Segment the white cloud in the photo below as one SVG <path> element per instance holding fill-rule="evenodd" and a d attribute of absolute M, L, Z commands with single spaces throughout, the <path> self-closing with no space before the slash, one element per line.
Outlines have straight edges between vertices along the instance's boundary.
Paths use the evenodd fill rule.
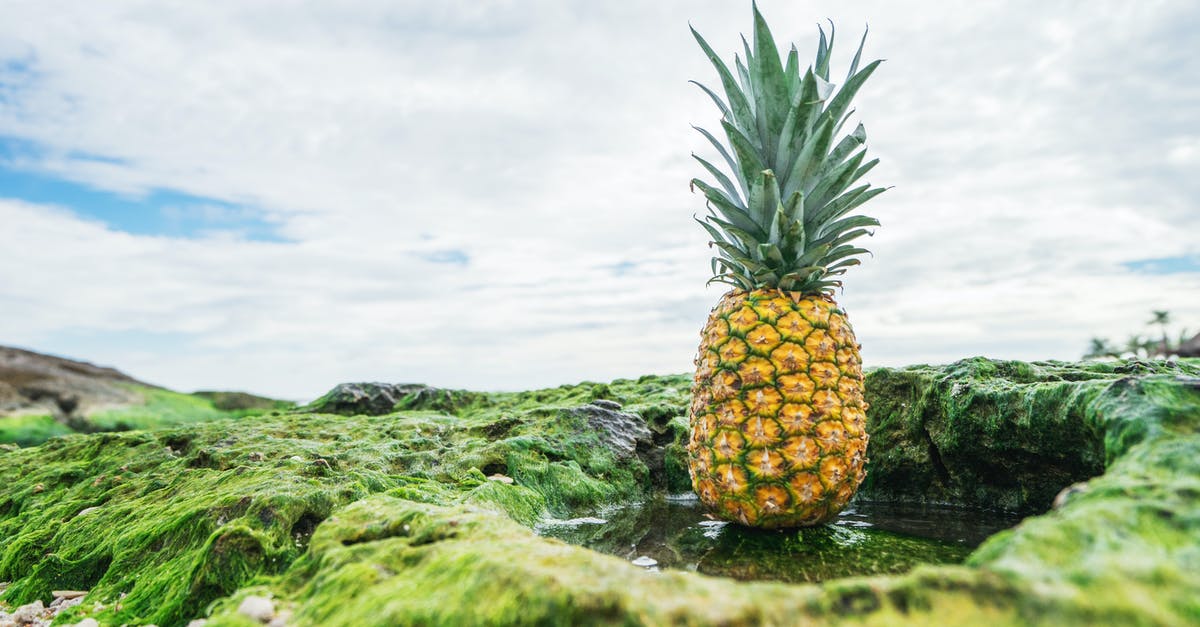
<path fill-rule="evenodd" d="M 715 126 L 715 112 L 686 79 L 716 82 L 686 30 L 689 19 L 718 50 L 732 52 L 749 24 L 748 6 L 725 2 L 463 2 L 365 2 L 343 10 L 324 3 L 253 5 L 232 3 L 77 5 L 10 4 L 0 30 L 0 134 L 33 141 L 46 151 L 20 165 L 123 194 L 170 189 L 264 212 L 287 242 L 257 242 L 226 236 L 187 240 L 124 234 L 56 208 L 0 199 L 0 340 L 106 362 L 176 388 L 227 387 L 305 399 L 344 379 L 385 379 L 495 389 L 688 370 L 703 317 L 721 290 L 704 287 L 709 252 L 690 216 L 704 209 L 686 184 L 697 172 L 687 152 L 707 150 L 687 125 Z M 1189 54 L 1200 17 L 1193 2 L 1090 5 L 1088 12 L 1044 3 L 977 3 L 949 8 L 879 2 L 827 9 L 838 25 L 842 67 L 865 22 L 872 24 L 867 53 L 888 58 L 857 103 L 881 164 L 871 180 L 895 186 L 869 209 L 885 223 L 869 244 L 876 256 L 851 272 L 844 297 L 870 364 L 898 364 L 983 354 L 1024 358 L 1074 358 L 1092 335 L 1118 336 L 1141 324 L 1149 308 L 1170 308 L 1182 323 L 1200 324 L 1200 279 L 1196 274 L 1144 275 L 1123 268 L 1123 261 L 1200 253 L 1200 185 L 1189 172 L 1200 130 L 1200 60 Z M 794 39 L 807 54 L 820 14 L 793 3 L 763 1 L 779 40 Z M 468 263 L 436 263 L 457 250 Z M 4 59 L 22 59 L 22 69 L 4 69 Z M 69 343 L 91 337 L 82 355 Z"/>

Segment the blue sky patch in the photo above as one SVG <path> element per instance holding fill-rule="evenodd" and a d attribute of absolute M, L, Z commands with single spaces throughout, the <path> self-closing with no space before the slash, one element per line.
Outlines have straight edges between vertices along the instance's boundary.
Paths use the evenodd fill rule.
<path fill-rule="evenodd" d="M 13 165 L 18 163 L 37 162 L 42 152 L 35 143 L 18 138 L 0 137 L 0 197 L 16 199 L 35 204 L 50 204 L 63 207 L 82 217 L 100 221 L 112 229 L 133 234 L 182 238 L 200 238 L 219 233 L 256 241 L 286 241 L 277 232 L 277 224 L 268 221 L 260 210 L 214 198 L 203 197 L 166 189 L 154 189 L 142 195 L 133 195 L 99 189 L 80 183 Z M 125 161 L 107 156 L 80 152 L 68 153 L 69 158 L 121 165 Z"/>
<path fill-rule="evenodd" d="M 616 277 L 622 277 L 627 275 L 637 268 L 638 264 L 631 261 L 626 260 L 618 263 L 604 266 L 601 267 L 608 270 Z"/>
<path fill-rule="evenodd" d="M 1182 255 L 1171 257 L 1144 259 L 1122 262 L 1125 267 L 1136 272 L 1148 274 L 1167 274 L 1200 273 L 1200 255 Z"/>
<path fill-rule="evenodd" d="M 32 52 L 25 58 L 16 58 L 0 59 L 0 103 L 13 102 L 17 99 L 14 97 L 19 89 L 28 85 L 35 77 L 33 66 L 36 58 Z"/>
<path fill-rule="evenodd" d="M 465 251 L 457 249 L 449 249 L 422 254 L 421 257 L 425 260 L 433 263 L 465 266 L 469 264 L 470 258 Z"/>

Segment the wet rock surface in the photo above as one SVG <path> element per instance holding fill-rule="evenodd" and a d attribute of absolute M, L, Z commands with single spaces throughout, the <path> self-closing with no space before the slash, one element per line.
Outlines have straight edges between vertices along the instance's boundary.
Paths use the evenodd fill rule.
<path fill-rule="evenodd" d="M 651 446 L 651 432 L 643 418 L 639 414 L 622 412 L 620 404 L 609 400 L 595 400 L 589 404 L 565 410 L 567 414 L 584 420 L 591 431 L 598 434 L 603 445 L 616 452 L 620 458 L 628 459 L 635 456 L 639 448 L 646 449 Z"/>
<path fill-rule="evenodd" d="M 737 582 L 669 568 L 669 555 L 642 551 L 627 561 L 535 535 L 538 520 L 595 517 L 607 504 L 642 501 L 655 495 L 656 486 L 687 484 L 678 451 L 689 376 L 644 378 L 515 393 L 453 397 L 452 410 L 429 409 L 340 417 L 307 413 L 53 440 L 38 449 L 0 448 L 0 580 L 12 583 L 0 593 L 6 611 L 53 598 L 53 590 L 89 590 L 85 603 L 65 610 L 57 621 L 67 623 L 184 625 L 204 618 L 208 625 L 270 624 L 286 614 L 288 625 L 587 623 L 790 624 L 853 620 L 869 624 L 1189 624 L 1200 613 L 1200 392 L 1186 382 L 1200 375 L 1200 363 L 1026 364 L 976 359 L 942 367 L 913 367 L 872 371 L 867 394 L 872 395 L 872 459 L 863 495 L 895 503 L 990 503 L 1029 515 L 1019 524 L 987 538 L 961 565 L 922 565 L 869 578 L 827 579 L 820 583 Z M 251 595 L 273 602 L 274 618 L 253 619 L 238 609 Z M 824 560 L 870 560 L 866 553 L 825 553 Z M 746 544 L 731 543 L 724 554 L 733 565 Z M 659 467 L 639 446 L 661 451 Z M 741 566 L 723 574 L 754 578 Z M 759 571 L 783 565 L 750 561 Z"/>

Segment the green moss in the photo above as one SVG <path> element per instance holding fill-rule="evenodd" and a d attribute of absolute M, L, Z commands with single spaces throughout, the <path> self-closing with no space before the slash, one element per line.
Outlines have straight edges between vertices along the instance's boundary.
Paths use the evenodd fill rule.
<path fill-rule="evenodd" d="M 528 395 L 504 394 L 497 403 L 512 409 L 470 410 L 461 418 L 422 410 L 372 418 L 298 414 L 194 422 L 184 427 L 53 440 L 36 449 L 0 450 L 0 562 L 0 581 L 12 581 L 3 598 L 14 604 L 50 599 L 50 591 L 64 587 L 90 589 L 89 600 L 107 604 L 97 616 L 102 621 L 177 624 L 202 614 L 210 602 L 227 596 L 256 578 L 283 572 L 306 548 L 309 536 L 333 510 L 373 493 L 401 499 L 448 505 L 464 503 L 496 511 L 530 526 L 547 511 L 563 513 L 641 494 L 649 471 L 636 460 L 619 463 L 579 421 L 551 405 L 526 410 Z M 204 399 L 162 392 L 151 396 L 149 406 L 164 410 L 158 422 L 185 421 L 197 415 L 179 409 L 206 408 Z M 516 486 L 486 480 L 484 470 L 516 479 Z M 560 400 L 578 396 L 571 391 L 557 390 Z M 86 605 L 68 616 L 87 614 Z M 113 602 L 125 593 L 119 611 Z"/>
<path fill-rule="evenodd" d="M 91 590 L 84 604 L 65 613 L 62 622 L 94 614 L 102 623 L 178 625 L 211 611 L 213 625 L 245 625 L 235 606 L 249 591 L 274 596 L 301 625 L 464 624 L 748 624 L 847 619 L 868 624 L 1090 624 L 1188 624 L 1200 611 L 1200 511 L 1200 363 L 1024 364 L 973 359 L 949 366 L 874 371 L 868 379 L 872 444 L 867 495 L 901 500 L 993 503 L 1040 514 L 1062 486 L 1087 481 L 1060 506 L 991 538 L 961 566 L 919 567 L 907 574 L 838 580 L 821 584 L 740 583 L 683 572 L 645 573 L 619 559 L 538 537 L 527 526 L 547 511 L 593 510 L 608 501 L 639 499 L 656 481 L 640 459 L 619 461 L 564 410 L 593 400 L 595 384 L 484 396 L 447 414 L 418 410 L 374 418 L 302 414 L 194 422 L 178 428 L 54 439 L 37 448 L 0 450 L 0 581 L 11 581 L 2 600 L 22 604 L 65 586 Z M 689 379 L 679 376 L 613 381 L 605 394 L 630 408 L 666 407 L 651 422 L 666 425 L 657 435 L 679 439 Z M 679 475 L 678 452 L 669 447 L 660 472 Z M 485 478 L 505 474 L 514 486 Z"/>
<path fill-rule="evenodd" d="M 1185 360 L 1176 366 L 1150 362 L 1121 365 L 1109 363 L 1007 362 L 972 358 L 942 368 L 923 366 L 869 371 L 866 382 L 870 435 L 868 476 L 860 492 L 876 500 L 947 502 L 1028 512 L 1044 511 L 1061 487 L 1099 475 L 1105 466 L 1130 445 L 1160 430 L 1172 420 L 1148 413 L 1168 411 L 1169 399 L 1147 398 L 1153 394 L 1179 394 L 1183 387 L 1171 380 L 1175 376 L 1196 376 L 1196 362 Z M 1129 369 L 1162 379 L 1140 382 L 1127 378 Z"/>
<path fill-rule="evenodd" d="M 148 388 L 130 385 L 144 398 L 144 404 L 97 412 L 85 417 L 91 431 L 115 431 L 167 427 L 230 417 L 230 413 L 217 409 L 213 401 L 207 398 L 156 388 Z"/>
<path fill-rule="evenodd" d="M 52 437 L 74 433 L 69 427 L 48 415 L 16 415 L 18 416 L 0 417 L 0 444 L 15 444 L 21 446 L 32 446 L 45 441 Z"/>
<path fill-rule="evenodd" d="M 143 403 L 123 407 L 101 410 L 60 420 L 48 415 L 0 417 L 0 444 L 13 443 L 23 446 L 36 446 L 57 435 L 160 428 L 190 424 L 234 417 L 249 417 L 290 407 L 289 403 L 238 393 L 208 392 L 191 395 L 134 384 L 118 384 L 131 390 L 143 399 Z"/>

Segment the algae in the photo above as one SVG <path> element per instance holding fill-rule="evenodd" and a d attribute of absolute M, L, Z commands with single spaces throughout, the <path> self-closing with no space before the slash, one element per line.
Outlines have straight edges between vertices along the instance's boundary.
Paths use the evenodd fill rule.
<path fill-rule="evenodd" d="M 22 414 L 0 418 L 0 444 L 14 444 L 20 446 L 33 446 L 41 443 L 52 437 L 73 433 L 71 428 L 49 415 L 39 414 Z"/>
<path fill-rule="evenodd" d="M 10 581 L 2 600 L 12 605 L 49 597 L 50 589 L 90 589 L 85 603 L 61 615 L 60 623 L 92 615 L 103 623 L 177 625 L 207 614 L 210 626 L 247 624 L 236 605 L 249 594 L 272 596 L 295 625 L 494 624 L 788 624 L 806 620 L 872 624 L 1195 623 L 1200 614 L 1200 362 L 1027 363 L 973 359 L 946 366 L 875 370 L 867 378 L 872 439 L 865 497 L 904 502 L 945 502 L 998 507 L 1035 515 L 985 541 L 961 566 L 919 566 L 906 574 L 836 579 L 819 584 L 750 583 L 677 571 L 649 573 L 620 559 L 537 536 L 531 528 L 542 516 L 568 517 L 609 503 L 643 498 L 665 483 L 680 483 L 677 453 L 688 386 L 687 377 L 650 377 L 521 393 L 473 395 L 467 403 L 375 416 L 341 416 L 303 413 L 220 420 L 158 430 L 58 437 L 37 448 L 0 447 L 0 581 Z M 627 411 L 651 413 L 663 464 L 653 470 L 640 455 L 620 460 L 565 410 L 600 399 L 621 402 Z"/>
<path fill-rule="evenodd" d="M 188 394 L 132 383 L 115 383 L 114 386 L 128 390 L 132 397 L 141 399 L 142 403 L 93 411 L 85 414 L 73 414 L 69 416 L 31 415 L 0 416 L 0 444 L 12 443 L 21 446 L 35 446 L 59 435 L 160 428 L 237 417 L 253 417 L 272 411 L 281 411 L 291 407 L 292 403 L 263 398 L 241 393 L 221 392 L 206 392 Z"/>

